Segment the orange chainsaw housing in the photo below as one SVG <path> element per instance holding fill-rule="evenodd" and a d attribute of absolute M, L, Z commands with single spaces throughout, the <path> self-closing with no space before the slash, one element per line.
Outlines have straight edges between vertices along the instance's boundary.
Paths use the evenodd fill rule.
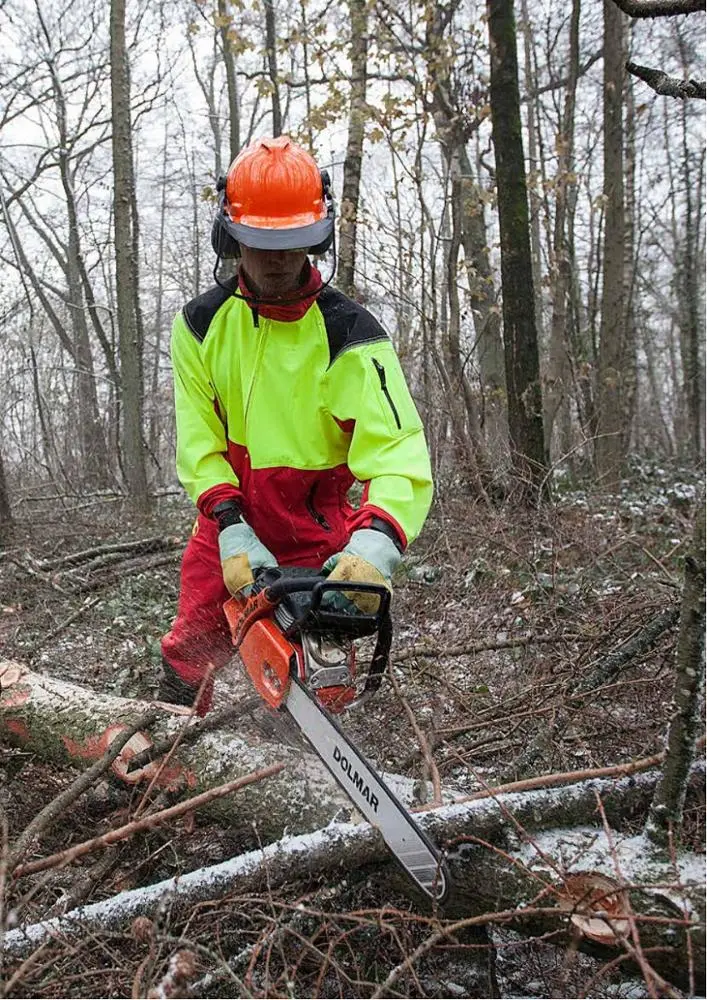
<path fill-rule="evenodd" d="M 279 708 L 287 695 L 293 671 L 302 680 L 304 672 L 303 653 L 299 645 L 291 642 L 285 637 L 272 619 L 264 616 L 271 609 L 256 598 L 245 601 L 232 597 L 223 606 L 233 639 L 247 672 L 260 696 L 271 708 Z M 357 697 L 354 686 L 336 685 L 319 688 L 316 692 L 319 702 L 332 713 L 339 714 Z"/>

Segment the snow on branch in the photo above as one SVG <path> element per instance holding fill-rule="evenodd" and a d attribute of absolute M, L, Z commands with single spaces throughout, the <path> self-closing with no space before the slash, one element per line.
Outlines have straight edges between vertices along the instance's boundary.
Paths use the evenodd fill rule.
<path fill-rule="evenodd" d="M 645 82 L 659 95 L 684 99 L 689 98 L 698 98 L 705 99 L 707 95 L 705 81 L 687 80 L 682 80 L 676 77 L 670 77 L 663 71 L 641 66 L 630 61 L 626 63 L 627 71 Z"/>

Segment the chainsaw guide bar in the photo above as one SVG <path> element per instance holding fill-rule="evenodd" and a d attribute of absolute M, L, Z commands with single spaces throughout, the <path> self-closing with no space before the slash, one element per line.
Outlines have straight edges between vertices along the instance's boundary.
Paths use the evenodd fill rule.
<path fill-rule="evenodd" d="M 224 607 L 234 644 L 259 695 L 273 709 L 287 711 L 343 791 L 367 821 L 377 828 L 397 861 L 426 896 L 439 904 L 449 895 L 449 877 L 440 852 L 344 732 L 332 715 L 363 704 L 378 688 L 388 664 L 393 632 L 389 611 L 390 595 L 388 588 L 345 581 L 330 582 L 313 571 L 277 568 L 260 576 L 249 598 L 231 598 Z M 357 673 L 355 639 L 376 635 L 376 645 L 366 674 Z M 362 612 L 357 605 L 359 594 L 367 600 Z"/>

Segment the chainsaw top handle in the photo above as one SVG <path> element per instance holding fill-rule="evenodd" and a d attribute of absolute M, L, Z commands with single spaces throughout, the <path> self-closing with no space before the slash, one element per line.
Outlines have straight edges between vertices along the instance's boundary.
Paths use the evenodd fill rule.
<path fill-rule="evenodd" d="M 272 608 L 281 603 L 291 621 L 283 630 L 287 636 L 301 631 L 334 633 L 354 638 L 373 634 L 379 630 L 390 612 L 390 592 L 387 587 L 350 581 L 332 581 L 315 570 L 298 567 L 278 567 L 262 571 L 257 577 L 250 598 L 258 598 Z M 367 594 L 376 598 L 374 611 L 369 613 L 362 611 L 350 600 L 343 601 L 344 607 L 327 602 L 327 595 L 343 593 L 347 598 L 353 592 Z"/>

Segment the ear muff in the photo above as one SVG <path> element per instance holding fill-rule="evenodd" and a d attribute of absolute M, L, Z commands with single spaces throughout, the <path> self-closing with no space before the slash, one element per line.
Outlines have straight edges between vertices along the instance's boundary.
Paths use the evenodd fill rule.
<path fill-rule="evenodd" d="M 240 248 L 238 243 L 228 231 L 223 222 L 223 218 L 225 211 L 225 191 L 226 179 L 223 175 L 218 177 L 216 184 L 216 189 L 218 193 L 218 207 L 212 223 L 211 241 L 214 252 L 222 259 L 233 259 L 240 256 Z"/>
<path fill-rule="evenodd" d="M 328 237 L 323 241 L 315 246 L 309 248 L 309 253 L 313 255 L 323 255 L 331 247 L 334 237 L 334 228 L 333 224 L 335 216 L 335 206 L 331 186 L 331 181 L 329 173 L 326 169 L 319 172 L 322 180 L 322 195 L 327 211 L 327 220 L 331 220 L 332 224 L 331 231 Z"/>
<path fill-rule="evenodd" d="M 213 250 L 221 259 L 232 259 L 240 257 L 240 249 L 239 244 L 228 231 L 223 221 L 225 213 L 225 196 L 226 178 L 222 175 L 217 179 L 216 188 L 218 195 L 218 207 L 212 223 L 211 240 Z M 324 241 L 308 249 L 308 253 L 315 255 L 323 255 L 331 247 L 334 237 L 335 204 L 331 188 L 331 179 L 327 170 L 320 171 L 322 183 L 322 195 L 326 208 L 326 218 L 332 222 L 331 231 Z"/>

